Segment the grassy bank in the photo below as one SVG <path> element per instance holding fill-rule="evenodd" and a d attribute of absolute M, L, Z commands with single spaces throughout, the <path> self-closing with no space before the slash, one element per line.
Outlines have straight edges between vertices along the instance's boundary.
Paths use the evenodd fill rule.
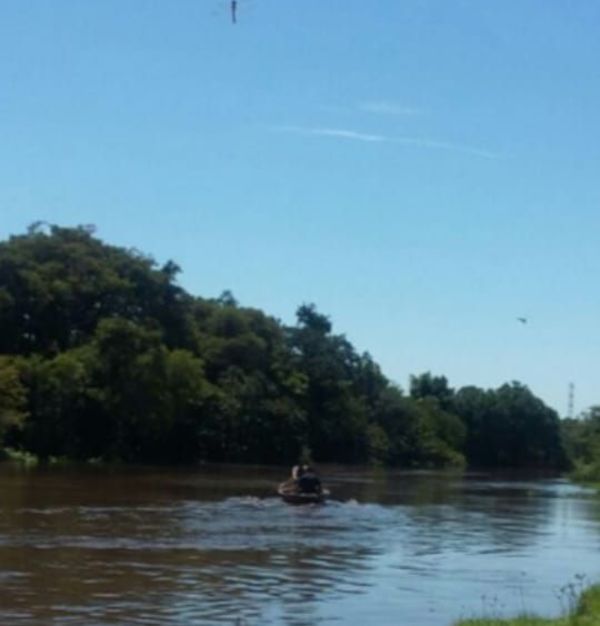
<path fill-rule="evenodd" d="M 593 487 L 595 487 L 600 490 L 600 461 L 586 464 L 582 463 L 577 463 L 575 468 L 570 476 L 572 480 Z"/>
<path fill-rule="evenodd" d="M 15 450 L 11 448 L 0 448 L 0 462 L 5 461 L 9 461 L 18 463 L 29 466 L 37 465 L 39 461 L 38 457 L 32 454 L 25 452 Z"/>
<path fill-rule="evenodd" d="M 454 626 L 600 626 L 600 585 L 595 585 L 583 592 L 579 598 L 575 607 L 568 615 L 554 619 L 547 619 L 529 615 L 524 615 L 513 619 L 483 618 L 462 620 L 454 624 Z"/>
<path fill-rule="evenodd" d="M 108 465 L 109 463 L 102 460 L 92 458 L 85 460 L 75 460 L 62 456 L 50 456 L 43 459 L 36 455 L 26 451 L 16 450 L 12 448 L 0 448 L 0 462 L 9 462 L 18 464 L 29 467 L 34 467 L 39 465 L 46 466 L 72 466 L 74 467 L 84 465 Z"/>

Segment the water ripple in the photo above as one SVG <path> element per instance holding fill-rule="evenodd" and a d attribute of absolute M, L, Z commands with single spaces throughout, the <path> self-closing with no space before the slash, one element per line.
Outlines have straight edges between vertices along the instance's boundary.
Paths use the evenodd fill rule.
<path fill-rule="evenodd" d="M 444 478 L 422 474 L 389 478 L 355 471 L 332 484 L 339 497 L 323 506 L 292 507 L 271 496 L 263 497 L 270 482 L 261 476 L 238 484 L 231 476 L 221 483 L 187 474 L 131 478 L 121 485 L 118 476 L 95 480 L 89 489 L 82 477 L 51 476 L 41 489 L 36 482 L 2 482 L 4 499 L 0 506 L 0 582 L 4 591 L 0 622 L 17 626 L 43 626 L 52 622 L 82 626 L 105 626 L 112 623 L 179 626 L 224 624 L 242 626 L 269 624 L 299 626 L 335 623 L 357 626 L 376 619 L 376 623 L 418 623 L 423 626 L 445 626 L 464 609 L 464 597 L 478 599 L 487 588 L 500 589 L 510 599 L 525 590 L 532 610 L 539 606 L 548 613 L 549 593 L 580 568 L 589 575 L 600 574 L 594 555 L 600 546 L 600 508 L 583 492 L 559 481 L 508 481 Z M 549 565 L 561 562 L 561 572 Z"/>

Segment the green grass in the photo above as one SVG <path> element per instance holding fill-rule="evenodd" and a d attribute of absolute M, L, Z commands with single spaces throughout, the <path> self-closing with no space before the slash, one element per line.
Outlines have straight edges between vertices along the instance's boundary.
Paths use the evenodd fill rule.
<path fill-rule="evenodd" d="M 462 620 L 456 622 L 454 626 L 600 626 L 600 585 L 595 585 L 584 591 L 579 598 L 575 607 L 569 614 L 555 619 L 550 619 L 542 618 L 530 615 L 525 615 L 510 619 L 488 618 L 482 618 Z"/>
<path fill-rule="evenodd" d="M 586 464 L 582 463 L 578 463 L 570 476 L 577 482 L 594 483 L 600 483 L 600 460 L 595 462 Z"/>
<path fill-rule="evenodd" d="M 101 465 L 105 463 L 101 458 L 91 458 L 84 461 L 76 461 L 63 456 L 51 456 L 42 460 L 36 455 L 26 451 L 18 450 L 11 448 L 0 448 L 0 462 L 7 461 L 29 467 L 34 467 L 39 465 L 57 467 L 77 466 L 82 464 L 93 465 Z"/>
<path fill-rule="evenodd" d="M 0 461 L 12 461 L 27 466 L 33 466 L 39 463 L 38 457 L 30 453 L 13 449 L 14 448 L 2 448 L 0 451 Z"/>

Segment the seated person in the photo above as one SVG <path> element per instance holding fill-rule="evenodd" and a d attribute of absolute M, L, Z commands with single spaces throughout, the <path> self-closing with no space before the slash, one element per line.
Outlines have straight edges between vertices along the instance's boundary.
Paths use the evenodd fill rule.
<path fill-rule="evenodd" d="M 297 481 L 298 488 L 301 493 L 314 493 L 319 494 L 322 490 L 321 482 L 314 469 L 308 466 L 303 466 Z"/>

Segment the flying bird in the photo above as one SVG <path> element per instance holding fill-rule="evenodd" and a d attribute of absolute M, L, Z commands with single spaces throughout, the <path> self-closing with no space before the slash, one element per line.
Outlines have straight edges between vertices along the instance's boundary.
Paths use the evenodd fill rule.
<path fill-rule="evenodd" d="M 213 0 L 214 7 L 211 10 L 211 15 L 216 16 L 221 16 L 226 15 L 230 24 L 236 25 L 240 21 L 238 20 L 241 11 L 252 11 L 254 7 L 254 0 Z"/>
<path fill-rule="evenodd" d="M 516 319 L 523 324 L 527 324 L 528 323 L 528 319 L 524 317 L 517 317 Z"/>

